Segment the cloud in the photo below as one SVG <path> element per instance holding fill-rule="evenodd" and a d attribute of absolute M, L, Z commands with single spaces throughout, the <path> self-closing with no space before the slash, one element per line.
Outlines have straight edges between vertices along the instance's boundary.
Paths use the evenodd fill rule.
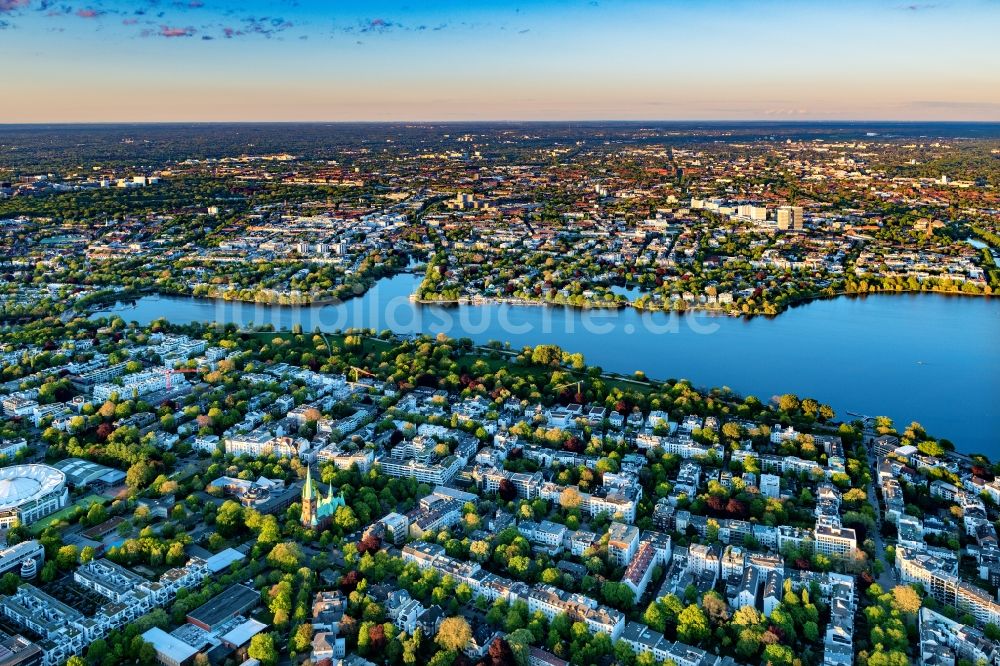
<path fill-rule="evenodd" d="M 363 33 L 373 32 L 380 33 L 388 32 L 393 29 L 401 28 L 401 25 L 392 21 L 382 18 L 375 18 L 367 21 L 367 23 L 364 23 L 359 31 Z"/>
<path fill-rule="evenodd" d="M 319 36 L 323 31 L 304 18 L 304 23 L 294 22 L 282 16 L 249 14 L 245 5 L 204 0 L 70 0 L 0 0 L 0 17 L 7 18 L 3 28 L 18 27 L 18 18 L 30 10 L 51 18 L 74 17 L 82 19 L 115 18 L 123 27 L 137 26 L 128 33 L 140 37 L 211 37 L 217 39 L 256 38 L 275 39 L 306 39 Z M 393 33 L 421 33 L 426 35 L 444 31 L 516 30 L 521 27 L 469 22 L 416 22 L 408 24 L 384 15 L 369 17 L 354 15 L 334 24 L 333 31 L 359 40 L 368 35 L 385 35 Z M 300 6 L 302 0 L 279 0 L 268 6 L 291 8 Z M 104 26 L 103 21 L 92 21 L 94 30 Z M 79 32 L 85 28 L 66 27 Z"/>
<path fill-rule="evenodd" d="M 165 25 L 161 25 L 158 33 L 156 33 L 158 36 L 167 38 L 188 37 L 193 36 L 196 32 L 194 28 L 190 27 L 173 27 Z"/>
<path fill-rule="evenodd" d="M 233 3 L 211 2 L 206 0 L 70 0 L 0 0 L 0 17 L 7 19 L 2 28 L 19 27 L 18 18 L 31 11 L 55 19 L 66 17 L 85 19 L 114 18 L 119 29 L 138 37 L 211 37 L 215 39 L 257 38 L 274 39 L 308 39 L 326 33 L 306 19 L 304 23 L 294 22 L 283 16 L 249 14 L 247 7 Z M 385 15 L 355 16 L 334 24 L 333 31 L 359 41 L 369 35 L 375 36 L 398 33 L 429 34 L 445 31 L 516 30 L 523 27 L 470 22 L 416 22 L 409 24 Z M 279 0 L 268 6 L 290 8 L 299 7 L 301 0 Z M 91 21 L 93 29 L 106 28 L 103 21 Z M 82 31 L 86 28 L 66 26 L 67 31 Z M 524 28 L 519 34 L 530 32 Z"/>
<path fill-rule="evenodd" d="M 0 13 L 8 13 L 25 8 L 30 4 L 30 0 L 0 0 Z"/>
<path fill-rule="evenodd" d="M 295 27 L 292 22 L 280 17 L 246 17 L 241 20 L 242 26 L 236 27 L 229 25 L 212 28 L 219 31 L 223 37 L 230 39 L 250 35 L 259 35 L 268 38 Z"/>

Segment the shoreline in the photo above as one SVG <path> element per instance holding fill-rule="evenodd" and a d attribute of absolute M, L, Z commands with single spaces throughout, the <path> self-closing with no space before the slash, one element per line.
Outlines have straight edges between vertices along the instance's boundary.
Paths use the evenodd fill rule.
<path fill-rule="evenodd" d="M 860 331 L 879 319 L 844 320 L 845 313 L 898 313 L 917 326 L 931 312 L 936 317 L 928 323 L 936 331 L 955 319 L 938 317 L 952 313 L 964 322 L 974 313 L 989 313 L 987 320 L 977 316 L 976 337 L 968 341 L 980 345 L 995 320 L 997 300 L 925 298 L 889 298 L 887 294 L 861 294 L 850 300 L 828 297 L 810 309 L 790 312 L 788 318 L 739 319 L 714 315 L 680 317 L 619 310 L 595 311 L 588 315 L 566 309 L 519 309 L 514 307 L 452 308 L 421 307 L 407 300 L 412 280 L 407 279 L 386 285 L 365 299 L 335 308 L 239 306 L 233 303 L 219 308 L 204 299 L 149 298 L 131 306 L 105 307 L 93 316 L 145 323 L 164 316 L 173 321 L 256 327 L 274 332 L 291 331 L 300 322 L 304 331 L 320 330 L 331 333 L 350 328 L 387 329 L 411 337 L 442 332 L 456 339 L 468 337 L 478 344 L 510 340 L 515 350 L 526 344 L 557 344 L 565 350 L 579 350 L 590 363 L 630 378 L 633 370 L 642 366 L 651 378 L 688 377 L 695 386 L 729 386 L 737 392 L 766 398 L 787 385 L 765 381 L 754 369 L 773 366 L 759 353 L 727 352 L 720 357 L 712 351 L 721 343 L 698 335 L 721 327 L 722 341 L 732 341 L 738 351 L 743 343 L 782 357 L 788 373 L 787 388 L 803 395 L 819 394 L 821 384 L 835 409 L 887 414 L 901 420 L 911 415 L 911 399 L 930 406 L 927 418 L 938 432 L 950 432 L 963 452 L 991 450 L 981 439 L 967 434 L 954 415 L 970 403 L 964 400 L 945 400 L 946 410 L 926 396 L 928 381 L 936 382 L 945 370 L 942 362 L 967 362 L 968 353 L 925 351 L 921 341 L 904 344 L 902 350 L 879 354 L 864 353 L 863 357 L 894 361 L 908 379 L 896 392 L 901 395 L 911 388 L 916 392 L 909 398 L 878 397 L 884 390 L 856 386 L 849 368 L 857 357 L 814 363 L 806 343 L 779 343 L 792 333 L 795 340 L 805 340 L 818 330 L 810 323 L 816 311 L 824 322 L 834 316 L 845 323 L 835 325 L 835 331 Z M 594 316 L 601 329 L 587 329 L 580 317 Z M 613 331 L 623 336 L 620 343 L 596 337 Z M 991 382 L 981 376 L 973 384 L 987 392 Z M 518 327 L 509 331 L 501 325 L 505 320 Z M 799 365 L 788 366 L 788 358 L 800 359 Z M 824 376 L 832 372 L 833 390 Z M 980 406 L 985 392 L 971 402 Z M 650 357 L 640 364 L 636 355 Z M 731 363 L 740 365 L 736 370 L 727 369 Z M 714 327 L 705 331 L 698 324 Z"/>
<path fill-rule="evenodd" d="M 931 294 L 946 296 L 992 298 L 997 294 L 975 294 L 938 290 L 907 290 L 871 290 L 867 292 L 856 292 L 838 291 L 833 293 L 807 296 L 788 302 L 774 314 L 758 313 L 746 313 L 718 307 L 710 307 L 698 304 L 687 306 L 682 309 L 645 307 L 636 305 L 635 301 L 613 304 L 591 304 L 579 305 L 540 300 L 473 296 L 456 299 L 439 300 L 419 298 L 415 293 L 409 295 L 409 301 L 421 305 L 434 305 L 455 307 L 463 305 L 476 306 L 499 305 L 509 305 L 531 307 L 560 307 L 579 310 L 620 310 L 631 308 L 640 313 L 684 314 L 694 313 L 750 319 L 758 317 L 775 318 L 792 308 L 819 301 L 828 300 L 844 297 L 853 298 L 874 295 Z"/>
<path fill-rule="evenodd" d="M 998 294 L 975 294 L 938 290 L 872 290 L 865 292 L 838 291 L 833 293 L 807 296 L 788 302 L 774 314 L 758 313 L 745 313 L 728 309 L 695 305 L 681 309 L 644 307 L 636 305 L 634 301 L 614 304 L 608 303 L 578 305 L 539 300 L 474 296 L 445 300 L 421 299 L 413 292 L 407 297 L 410 302 L 420 305 L 448 307 L 506 305 L 518 307 L 558 307 L 577 310 L 597 310 L 620 311 L 630 308 L 641 314 L 647 313 L 676 314 L 699 314 L 749 319 L 760 317 L 773 319 L 793 308 L 816 302 L 841 298 L 863 298 L 868 296 L 932 294 L 949 297 L 992 298 Z M 126 303 L 134 303 L 143 298 L 154 296 L 279 308 L 316 308 L 345 303 L 367 295 L 377 284 L 359 293 L 353 293 L 343 298 L 327 298 L 298 303 L 284 303 L 239 299 L 229 299 L 219 296 L 200 296 L 192 294 L 159 290 L 150 288 L 135 290 L 134 297 L 114 301 L 111 306 Z M 89 305 L 76 312 L 90 316 L 101 311 L 107 303 Z M 380 279 L 390 279 L 399 275 L 414 274 L 408 271 L 402 271 Z M 67 311 L 75 311 L 75 306 L 70 306 Z"/>

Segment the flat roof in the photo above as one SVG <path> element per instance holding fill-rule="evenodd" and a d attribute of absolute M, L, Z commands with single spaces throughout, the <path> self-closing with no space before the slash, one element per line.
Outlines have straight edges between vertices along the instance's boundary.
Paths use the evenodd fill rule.
<path fill-rule="evenodd" d="M 253 636 L 265 630 L 267 625 L 256 620 L 252 619 L 248 619 L 221 637 L 223 642 L 238 648 L 249 642 Z"/>
<path fill-rule="evenodd" d="M 229 567 L 235 562 L 245 559 L 246 555 L 232 548 L 228 548 L 206 559 L 206 565 L 210 572 L 216 573 Z"/>
<path fill-rule="evenodd" d="M 172 635 L 159 628 L 155 627 L 142 634 L 142 638 L 147 642 L 151 644 L 158 653 L 165 655 L 172 661 L 177 663 L 181 663 L 197 654 L 198 650 Z"/>
<path fill-rule="evenodd" d="M 189 621 L 213 628 L 231 618 L 258 604 L 261 598 L 257 591 L 241 584 L 234 584 L 204 604 L 187 615 Z"/>

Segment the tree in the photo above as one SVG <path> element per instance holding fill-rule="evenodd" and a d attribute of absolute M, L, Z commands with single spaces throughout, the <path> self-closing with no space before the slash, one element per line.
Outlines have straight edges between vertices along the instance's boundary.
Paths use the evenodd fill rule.
<path fill-rule="evenodd" d="M 0 593 L 7 595 L 13 595 L 16 591 L 20 583 L 20 578 L 16 573 L 9 572 L 0 579 Z"/>
<path fill-rule="evenodd" d="M 503 478 L 498 485 L 498 496 L 506 502 L 514 501 L 518 494 L 517 488 L 509 479 Z"/>
<path fill-rule="evenodd" d="M 135 641 L 139 641 L 139 646 L 136 652 L 138 659 L 138 663 L 143 664 L 150 664 L 155 662 L 156 658 L 156 651 L 153 645 L 147 641 L 143 640 L 141 636 L 136 636 L 132 643 L 135 644 Z"/>
<path fill-rule="evenodd" d="M 313 629 L 312 625 L 308 623 L 303 623 L 297 628 L 292 639 L 292 647 L 297 653 L 301 653 L 308 649 L 311 645 L 313 634 Z"/>
<path fill-rule="evenodd" d="M 428 663 L 428 666 L 453 666 L 456 660 L 456 654 L 451 651 L 439 651 L 432 657 Z"/>
<path fill-rule="evenodd" d="M 304 555 L 299 545 L 294 542 L 283 542 L 275 545 L 267 557 L 267 561 L 273 566 L 280 568 L 285 571 L 292 572 L 298 569 L 304 559 Z"/>
<path fill-rule="evenodd" d="M 926 455 L 938 457 L 942 456 L 946 453 L 946 449 L 939 442 L 932 440 L 927 440 L 920 442 L 917 446 L 918 450 Z"/>
<path fill-rule="evenodd" d="M 468 622 L 460 616 L 448 617 L 442 621 L 435 639 L 438 644 L 446 650 L 457 652 L 463 650 L 468 644 L 471 639 L 472 635 L 471 629 Z"/>
<path fill-rule="evenodd" d="M 735 422 L 729 421 L 722 426 L 722 432 L 729 440 L 737 441 L 743 436 L 743 430 L 742 426 Z"/>
<path fill-rule="evenodd" d="M 792 666 L 794 659 L 794 654 L 789 647 L 775 643 L 766 645 L 763 656 L 763 662 L 769 666 Z"/>
<path fill-rule="evenodd" d="M 225 536 L 232 536 L 242 526 L 243 520 L 243 507 L 238 503 L 232 500 L 226 500 L 220 507 L 216 514 L 216 526 L 221 534 Z"/>
<path fill-rule="evenodd" d="M 763 619 L 761 613 L 752 606 L 747 605 L 737 609 L 733 615 L 733 624 L 744 627 L 753 627 L 762 623 Z"/>
<path fill-rule="evenodd" d="M 266 515 L 261 519 L 260 528 L 258 535 L 258 543 L 262 545 L 271 545 L 277 543 L 281 536 L 280 527 L 274 515 Z"/>
<path fill-rule="evenodd" d="M 96 525 L 107 519 L 106 512 L 103 505 L 99 502 L 93 502 L 87 512 L 85 520 L 87 525 Z"/>
<path fill-rule="evenodd" d="M 98 410 L 98 414 L 102 417 L 106 419 L 112 418 L 115 414 L 116 404 L 108 399 Z"/>
<path fill-rule="evenodd" d="M 104 639 L 98 638 L 91 642 L 87 651 L 87 657 L 91 662 L 98 663 L 102 661 L 108 653 L 108 647 L 107 643 Z"/>
<path fill-rule="evenodd" d="M 530 646 L 536 640 L 534 634 L 528 629 L 519 629 L 507 635 L 506 639 L 514 655 L 516 666 L 528 666 Z"/>
<path fill-rule="evenodd" d="M 716 591 L 711 591 L 704 594 L 702 600 L 702 607 L 705 613 L 713 625 L 718 626 L 723 626 L 730 616 L 728 604 Z"/>
<path fill-rule="evenodd" d="M 680 641 L 693 645 L 697 645 L 710 636 L 711 630 L 707 619 L 703 611 L 696 604 L 690 604 L 678 615 L 677 636 Z"/>
<path fill-rule="evenodd" d="M 345 506 L 339 506 L 336 510 L 334 516 L 334 524 L 341 529 L 345 533 L 354 531 L 359 527 L 360 523 L 356 516 L 355 512 L 349 507 Z"/>
<path fill-rule="evenodd" d="M 131 465 L 126 474 L 126 483 L 129 488 L 134 491 L 144 488 L 152 479 L 153 475 L 153 471 L 148 464 L 144 460 L 140 460 Z"/>
<path fill-rule="evenodd" d="M 531 358 L 531 362 L 538 365 L 555 366 L 562 364 L 563 353 L 560 347 L 553 345 L 538 345 L 532 351 Z"/>
<path fill-rule="evenodd" d="M 896 609 L 905 614 L 914 615 L 918 612 L 921 606 L 921 599 L 919 595 L 913 587 L 906 585 L 896 585 L 892 591 L 893 599 L 892 603 Z"/>
<path fill-rule="evenodd" d="M 863 489 L 857 488 L 850 488 L 843 496 L 843 500 L 848 503 L 858 503 L 867 501 L 867 494 Z"/>
<path fill-rule="evenodd" d="M 79 551 L 76 545 L 66 545 L 60 547 L 56 556 L 56 563 L 59 569 L 66 570 L 76 565 L 79 560 Z"/>
<path fill-rule="evenodd" d="M 470 556 L 478 562 L 483 562 L 489 557 L 490 549 L 489 545 L 486 541 L 480 540 L 476 540 L 471 542 L 469 549 Z"/>
<path fill-rule="evenodd" d="M 488 649 L 488 657 L 490 666 L 516 666 L 515 656 L 510 645 L 506 639 L 497 637 L 490 645 Z"/>
<path fill-rule="evenodd" d="M 178 566 L 184 563 L 186 558 L 183 544 L 178 541 L 173 543 L 172 543 L 167 552 L 166 557 L 166 563 L 171 566 Z"/>
<path fill-rule="evenodd" d="M 737 656 L 746 661 L 752 661 L 757 654 L 760 647 L 760 636 L 754 629 L 743 629 L 739 634 L 736 645 L 736 652 Z"/>
<path fill-rule="evenodd" d="M 615 662 L 621 666 L 633 666 L 636 662 L 636 656 L 633 650 L 629 644 L 623 640 L 618 640 L 615 645 Z"/>
<path fill-rule="evenodd" d="M 50 582 L 55 579 L 58 572 L 58 569 L 54 560 L 47 561 L 43 567 L 40 575 L 42 582 Z"/>
<path fill-rule="evenodd" d="M 533 561 L 529 558 L 525 556 L 513 556 L 507 562 L 507 567 L 508 571 L 518 577 L 522 578 L 526 578 L 533 565 Z"/>
<path fill-rule="evenodd" d="M 654 630 L 662 633 L 665 631 L 666 623 L 666 615 L 661 611 L 660 604 L 655 601 L 650 603 L 644 612 L 643 617 L 643 622 Z"/>
<path fill-rule="evenodd" d="M 560 494 L 560 506 L 564 509 L 571 510 L 579 507 L 582 502 L 582 497 L 579 491 L 573 487 L 566 487 Z"/>
<path fill-rule="evenodd" d="M 797 410 L 800 404 L 798 397 L 793 394 L 785 394 L 779 397 L 778 403 L 779 409 L 785 412 L 791 412 Z"/>
<path fill-rule="evenodd" d="M 273 634 L 269 633 L 261 633 L 256 635 L 251 639 L 247 654 L 250 657 L 258 660 L 265 666 L 271 666 L 277 663 L 279 655 L 276 648 Z"/>
<path fill-rule="evenodd" d="M 622 583 L 608 582 L 603 585 L 602 592 L 605 602 L 614 607 L 621 609 L 630 609 L 634 603 L 634 591 L 627 585 Z"/>

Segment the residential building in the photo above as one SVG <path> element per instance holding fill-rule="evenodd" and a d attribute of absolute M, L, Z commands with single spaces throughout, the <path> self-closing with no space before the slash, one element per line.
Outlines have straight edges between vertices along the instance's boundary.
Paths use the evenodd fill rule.
<path fill-rule="evenodd" d="M 627 566 L 632 560 L 638 549 L 640 532 L 636 526 L 613 521 L 609 528 L 608 553 L 609 560 L 620 566 Z"/>
<path fill-rule="evenodd" d="M 833 557 L 847 557 L 853 554 L 857 549 L 857 542 L 855 529 L 823 524 L 817 524 L 814 534 L 814 545 L 816 552 Z"/>

